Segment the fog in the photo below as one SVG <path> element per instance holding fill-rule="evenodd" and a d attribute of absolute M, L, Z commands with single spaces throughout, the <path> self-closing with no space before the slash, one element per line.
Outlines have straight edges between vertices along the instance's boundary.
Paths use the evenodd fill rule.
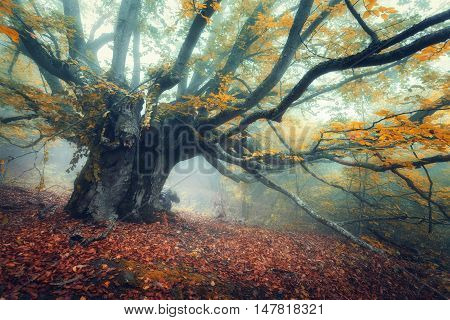
<path fill-rule="evenodd" d="M 69 193 L 73 190 L 73 182 L 87 159 L 82 158 L 73 170 L 69 170 L 75 148 L 68 142 L 61 140 L 49 144 L 48 148 L 49 160 L 43 165 L 43 149 L 24 149 L 7 144 L 0 145 L 0 159 L 11 160 L 5 170 L 5 174 L 3 178 L 3 183 L 10 183 L 35 189 L 39 184 L 42 176 L 44 180 L 44 190 L 50 190 Z M 165 187 L 170 188 L 176 192 L 180 198 L 180 203 L 175 203 L 173 208 L 199 215 L 216 216 L 215 204 L 221 197 L 219 192 L 225 192 L 221 188 L 221 181 L 220 174 L 202 157 L 196 157 L 177 164 L 172 170 L 167 180 Z"/>

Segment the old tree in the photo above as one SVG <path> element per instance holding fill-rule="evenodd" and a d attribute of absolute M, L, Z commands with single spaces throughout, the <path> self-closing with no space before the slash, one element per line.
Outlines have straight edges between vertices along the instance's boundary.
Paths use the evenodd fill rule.
<path fill-rule="evenodd" d="M 337 224 L 317 214 L 314 207 L 269 178 L 269 174 L 298 166 L 309 172 L 311 163 L 322 161 L 397 175 L 430 206 L 430 226 L 433 213 L 440 219 L 449 219 L 445 206 L 436 201 L 401 170 L 426 170 L 426 165 L 448 161 L 448 133 L 444 120 L 447 104 L 445 76 L 433 64 L 439 59 L 444 59 L 448 48 L 450 11 L 426 1 L 336 0 L 291 0 L 190 1 L 132 0 L 90 2 L 76 0 L 48 1 L 5 0 L 0 5 L 2 42 L 9 61 L 1 76 L 0 89 L 3 104 L 15 109 L 16 115 L 2 118 L 2 139 L 23 147 L 40 146 L 56 138 L 66 139 L 78 147 L 73 160 L 86 156 L 87 161 L 75 182 L 73 192 L 66 208 L 74 217 L 91 218 L 98 222 L 111 220 L 152 221 L 158 208 L 158 197 L 171 170 L 180 161 L 202 155 L 222 174 L 238 182 L 258 181 L 284 194 L 315 219 L 364 246 L 370 247 Z M 341 89 L 358 82 L 364 94 L 379 109 L 368 121 L 332 123 L 306 145 L 296 148 L 278 131 L 284 119 L 301 123 L 300 108 L 323 95 L 329 95 L 336 101 L 356 101 L 362 97 Z M 27 59 L 35 64 L 43 82 L 41 86 L 26 85 L 14 76 L 13 68 L 19 59 Z M 269 149 L 257 141 L 258 130 L 268 126 L 284 146 L 283 150 Z M 34 139 L 23 144 L 16 141 L 14 134 L 16 126 L 28 131 Z M 144 55 L 151 64 L 140 65 Z M 411 93 L 411 85 L 423 88 Z M 346 190 L 358 199 L 362 195 Z"/>

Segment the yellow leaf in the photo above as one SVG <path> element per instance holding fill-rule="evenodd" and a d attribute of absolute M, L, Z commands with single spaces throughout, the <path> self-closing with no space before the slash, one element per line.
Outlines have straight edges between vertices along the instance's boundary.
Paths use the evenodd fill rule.
<path fill-rule="evenodd" d="M 379 116 L 384 117 L 388 116 L 391 112 L 389 110 L 385 109 L 382 109 L 376 112 L 374 113 Z"/>
<path fill-rule="evenodd" d="M 11 0 L 2 0 L 2 3 L 0 3 L 0 14 L 12 15 L 13 12 L 12 11 L 13 4 L 12 4 Z"/>
<path fill-rule="evenodd" d="M 376 2 L 376 0 L 368 0 L 367 8 L 370 10 L 375 6 Z"/>

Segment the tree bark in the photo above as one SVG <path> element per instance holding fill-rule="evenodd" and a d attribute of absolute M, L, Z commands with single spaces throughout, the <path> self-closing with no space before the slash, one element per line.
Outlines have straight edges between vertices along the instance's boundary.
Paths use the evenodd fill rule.
<path fill-rule="evenodd" d="M 171 150 L 168 150 L 171 144 L 167 144 L 162 134 L 158 129 L 152 129 L 144 133 L 140 141 L 135 163 L 133 169 L 131 177 L 131 183 L 126 195 L 119 206 L 119 216 L 122 220 L 138 222 L 154 222 L 156 218 L 155 212 L 162 209 L 159 202 L 159 197 L 163 187 L 175 162 L 170 161 Z"/>
<path fill-rule="evenodd" d="M 104 222 L 118 219 L 118 208 L 128 190 L 131 180 L 131 176 L 135 154 L 135 150 L 124 150 L 124 148 L 119 148 L 115 150 L 103 152 L 100 154 L 91 153 L 85 165 L 80 174 L 75 181 L 74 190 L 66 208 L 74 218 L 81 218 L 92 219 L 96 222 Z"/>
<path fill-rule="evenodd" d="M 75 187 L 66 209 L 75 218 L 91 219 L 98 223 L 102 223 L 118 219 L 127 221 L 140 222 L 153 222 L 157 220 L 155 213 L 162 209 L 159 205 L 159 197 L 165 182 L 170 172 L 171 166 L 167 160 L 157 151 L 147 154 L 136 147 L 127 150 L 123 147 L 101 154 L 101 160 L 95 159 L 95 154 L 90 155 L 84 167 L 75 182 Z M 147 160 L 154 156 L 155 158 Z"/>
<path fill-rule="evenodd" d="M 147 129 L 140 129 L 140 111 L 142 107 L 142 101 L 138 102 L 128 101 L 126 97 L 114 96 L 111 100 L 108 114 L 98 129 L 99 138 L 94 138 L 86 164 L 75 181 L 73 193 L 65 209 L 75 218 L 91 219 L 98 223 L 109 222 L 116 219 L 137 222 L 153 222 L 157 220 L 156 212 L 163 209 L 160 205 L 159 196 L 172 168 L 180 161 L 193 157 L 196 153 L 195 142 L 189 148 L 189 143 L 195 140 L 189 127 L 175 118 L 164 119 L 158 127 L 151 127 Z M 120 103 L 120 107 L 115 106 L 114 103 Z"/>

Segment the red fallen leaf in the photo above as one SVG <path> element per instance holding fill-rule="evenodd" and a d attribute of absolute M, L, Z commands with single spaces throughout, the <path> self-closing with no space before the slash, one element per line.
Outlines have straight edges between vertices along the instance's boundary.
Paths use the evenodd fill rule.
<path fill-rule="evenodd" d="M 17 265 L 13 262 L 9 262 L 5 264 L 5 266 L 11 268 L 13 268 Z"/>
<path fill-rule="evenodd" d="M 84 289 L 83 285 L 78 284 L 78 285 L 73 286 L 74 289 L 79 290 L 83 290 Z"/>
<path fill-rule="evenodd" d="M 83 268 L 87 266 L 88 265 L 77 265 L 75 266 L 71 269 L 75 272 L 77 272 L 77 271 L 82 269 Z"/>
<path fill-rule="evenodd" d="M 259 227 L 239 226 L 207 220 L 188 218 L 169 225 L 133 225 L 118 223 L 115 232 L 105 241 L 100 241 L 87 248 L 78 245 L 72 248 L 68 248 L 66 236 L 57 237 L 53 231 L 55 223 L 63 223 L 72 230 L 79 228 L 86 237 L 97 234 L 99 230 L 70 219 L 64 214 L 40 222 L 31 216 L 32 210 L 24 206 L 24 211 L 11 216 L 9 226 L 0 230 L 0 267 L 5 272 L 0 272 L 0 283 L 5 286 L 1 297 L 12 299 L 23 298 L 26 293 L 32 298 L 41 292 L 50 293 L 58 299 L 70 299 L 76 296 L 83 300 L 93 297 L 108 299 L 138 299 L 143 297 L 155 299 L 174 298 L 174 292 L 180 291 L 183 298 L 203 298 L 204 285 L 214 287 L 208 298 L 218 297 L 249 298 L 276 297 L 281 293 L 285 299 L 356 298 L 396 298 L 399 294 L 408 298 L 418 298 L 416 289 L 408 284 L 408 279 L 395 271 L 394 263 L 372 255 L 332 236 L 312 233 L 304 234 L 276 232 Z M 115 289 L 121 284 L 116 280 L 117 274 L 124 268 L 78 268 L 100 258 L 128 262 L 137 279 L 144 278 L 143 287 L 124 291 Z M 74 280 L 77 276 L 82 277 L 63 286 L 49 286 L 48 282 Z M 227 286 L 220 286 L 211 278 L 233 284 L 233 293 L 227 290 Z M 433 298 L 432 294 L 423 290 L 420 298 Z M 140 274 L 150 267 L 158 273 Z M 201 259 L 190 254 L 196 249 L 200 251 Z M 8 198 L 3 195 L 4 187 L 0 191 L 0 199 Z M 30 275 L 37 278 L 29 284 Z M 78 274 L 72 274 L 74 265 Z M 12 262 L 15 267 L 7 267 Z"/>

